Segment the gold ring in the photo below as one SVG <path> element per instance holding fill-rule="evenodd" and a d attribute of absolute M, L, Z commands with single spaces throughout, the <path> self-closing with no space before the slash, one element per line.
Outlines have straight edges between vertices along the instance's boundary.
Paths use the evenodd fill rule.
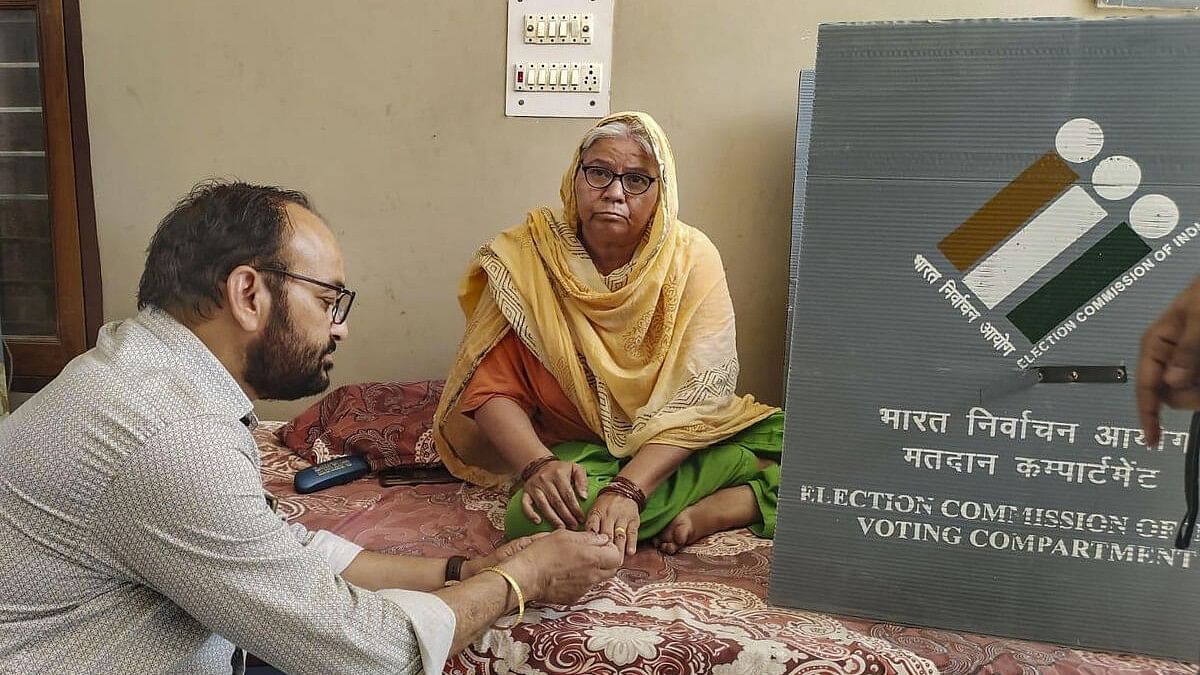
<path fill-rule="evenodd" d="M 626 529 L 621 527 L 618 527 L 614 529 L 614 534 L 617 535 L 622 536 L 622 537 L 626 536 Z"/>

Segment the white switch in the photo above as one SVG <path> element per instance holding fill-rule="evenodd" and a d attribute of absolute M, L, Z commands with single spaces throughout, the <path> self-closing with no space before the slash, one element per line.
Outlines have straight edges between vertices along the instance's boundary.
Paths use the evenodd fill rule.
<path fill-rule="evenodd" d="M 553 18 L 548 21 L 547 33 L 547 37 L 551 38 L 555 38 L 557 34 L 558 21 L 553 20 Z"/>
<path fill-rule="evenodd" d="M 568 22 L 564 20 L 559 20 L 559 34 L 563 39 L 564 42 L 568 36 Z"/>
<path fill-rule="evenodd" d="M 581 82 L 581 74 L 578 65 L 572 69 L 571 76 L 571 80 L 570 84 L 573 86 L 579 86 Z"/>
<path fill-rule="evenodd" d="M 547 27 L 547 21 L 538 21 L 536 35 L 538 38 L 542 38 L 546 37 Z"/>
<path fill-rule="evenodd" d="M 540 86 L 544 86 L 547 84 L 548 74 L 548 70 L 544 64 L 539 64 L 537 72 L 537 84 Z"/>
<path fill-rule="evenodd" d="M 548 84 L 552 87 L 557 87 L 559 80 L 559 69 L 555 66 L 552 65 L 551 69 L 549 71 L 549 79 Z"/>

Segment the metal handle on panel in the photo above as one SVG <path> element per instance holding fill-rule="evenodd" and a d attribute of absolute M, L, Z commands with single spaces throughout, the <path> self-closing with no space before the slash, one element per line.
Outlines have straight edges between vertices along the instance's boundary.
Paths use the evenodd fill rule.
<path fill-rule="evenodd" d="M 1126 366 L 1122 365 L 1112 366 L 1046 366 L 1020 370 L 980 388 L 979 399 L 981 405 L 991 401 L 1026 389 L 1038 384 L 1124 384 L 1128 382 L 1128 374 Z"/>
<path fill-rule="evenodd" d="M 1128 381 L 1127 367 L 1123 366 L 1046 366 L 1033 369 L 1037 375 L 1037 383 L 1042 384 L 1071 383 L 1106 384 L 1122 384 Z"/>

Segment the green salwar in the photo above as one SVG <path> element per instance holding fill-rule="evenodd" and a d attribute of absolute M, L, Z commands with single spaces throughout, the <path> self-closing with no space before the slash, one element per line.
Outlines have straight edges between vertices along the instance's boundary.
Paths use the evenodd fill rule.
<path fill-rule="evenodd" d="M 748 484 L 754 492 L 762 518 L 749 528 L 760 537 L 773 538 L 776 523 L 784 413 L 777 412 L 718 444 L 696 451 L 649 495 L 640 519 L 639 540 L 654 538 L 684 509 L 720 489 Z M 629 459 L 620 459 L 610 455 L 605 445 L 574 441 L 560 444 L 551 449 L 558 459 L 581 464 L 588 474 L 588 497 L 580 506 L 587 515 L 600 490 L 612 480 Z M 506 536 L 511 539 L 554 529 L 545 518 L 541 524 L 534 524 L 524 514 L 521 504 L 524 492 L 522 488 L 510 498 L 505 521 Z M 773 462 L 760 470 L 758 458 Z"/>

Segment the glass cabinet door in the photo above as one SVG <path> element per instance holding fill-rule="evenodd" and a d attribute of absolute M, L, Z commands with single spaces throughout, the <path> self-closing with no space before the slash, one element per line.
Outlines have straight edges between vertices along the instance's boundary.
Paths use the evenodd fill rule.
<path fill-rule="evenodd" d="M 6 336 L 38 336 L 53 337 L 58 334 L 55 277 L 54 249 L 52 240 L 46 147 L 46 124 L 44 112 L 37 12 L 33 9 L 0 9 L 0 331 Z"/>

